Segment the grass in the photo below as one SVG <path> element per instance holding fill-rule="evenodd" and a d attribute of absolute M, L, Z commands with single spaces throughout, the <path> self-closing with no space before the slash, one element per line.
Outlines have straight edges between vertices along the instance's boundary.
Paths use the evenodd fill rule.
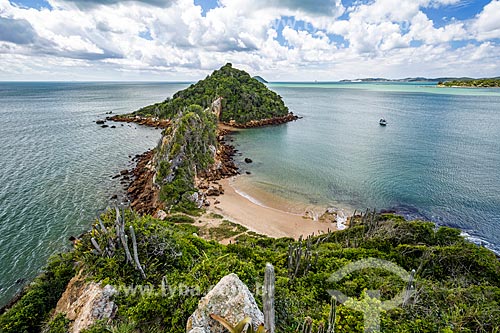
<path fill-rule="evenodd" d="M 219 226 L 212 228 L 208 229 L 209 236 L 210 238 L 218 241 L 230 238 L 246 232 L 248 229 L 238 224 L 232 222 L 228 220 L 223 220 Z"/>

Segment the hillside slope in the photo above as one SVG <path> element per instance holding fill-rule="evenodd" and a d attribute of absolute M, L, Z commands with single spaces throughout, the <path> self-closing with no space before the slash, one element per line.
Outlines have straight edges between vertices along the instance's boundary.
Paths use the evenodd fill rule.
<path fill-rule="evenodd" d="M 235 68 L 229 63 L 202 80 L 184 90 L 178 92 L 163 102 L 151 105 L 138 110 L 133 114 L 140 116 L 166 118 L 171 119 L 178 113 L 193 104 L 200 105 L 203 109 L 210 108 L 213 102 L 222 96 L 222 111 L 219 121 L 226 122 L 233 120 L 237 123 L 241 124 L 256 120 L 287 116 L 289 112 L 281 97 L 244 71 Z"/>

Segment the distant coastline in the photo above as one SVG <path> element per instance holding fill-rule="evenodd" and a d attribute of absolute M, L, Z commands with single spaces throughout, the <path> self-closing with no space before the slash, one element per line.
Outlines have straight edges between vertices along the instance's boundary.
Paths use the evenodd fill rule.
<path fill-rule="evenodd" d="M 459 80 L 441 81 L 438 83 L 438 87 L 442 87 L 463 88 L 500 88 L 500 78 L 491 78 L 487 79 L 481 79 Z"/>

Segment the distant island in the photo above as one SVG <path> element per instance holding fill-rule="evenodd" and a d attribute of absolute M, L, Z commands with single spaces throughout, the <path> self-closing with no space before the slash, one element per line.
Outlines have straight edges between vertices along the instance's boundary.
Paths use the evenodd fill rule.
<path fill-rule="evenodd" d="M 260 76 L 254 76 L 253 78 L 262 83 L 268 84 L 267 83 L 269 82 Z"/>
<path fill-rule="evenodd" d="M 500 87 L 500 78 L 486 78 L 482 79 L 474 79 L 458 80 L 444 81 L 440 81 L 438 84 L 439 87 L 464 87 L 487 88 L 496 88 Z"/>
<path fill-rule="evenodd" d="M 460 86 L 467 87 L 465 86 L 484 87 L 498 87 L 498 82 L 500 82 L 500 78 L 488 78 L 476 79 L 468 77 L 441 77 L 437 78 L 415 77 L 409 77 L 407 78 L 398 79 L 376 78 L 368 78 L 350 79 L 340 80 L 339 82 L 343 83 L 358 82 L 396 82 L 394 83 L 403 82 L 435 82 L 439 85 L 448 86 L 452 86 L 448 83 L 454 82 L 453 86 Z M 489 84 L 497 84 L 495 85 L 487 85 Z"/>

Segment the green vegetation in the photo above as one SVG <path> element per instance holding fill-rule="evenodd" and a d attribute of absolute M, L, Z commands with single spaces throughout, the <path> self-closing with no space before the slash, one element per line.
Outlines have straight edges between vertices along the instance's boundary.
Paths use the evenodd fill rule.
<path fill-rule="evenodd" d="M 163 132 L 163 137 L 157 148 L 157 169 L 156 182 L 160 187 L 160 198 L 171 211 L 176 211 L 198 216 L 199 205 L 196 201 L 197 190 L 194 185 L 194 178 L 197 173 L 206 169 L 214 163 L 213 158 L 217 146 L 216 133 L 216 118 L 210 113 L 204 112 L 200 105 L 190 105 L 185 111 L 177 116 L 172 125 Z"/>
<path fill-rule="evenodd" d="M 0 332 L 8 333 L 39 332 L 44 322 L 48 319 L 50 312 L 56 305 L 70 279 L 74 276 L 76 272 L 74 266 L 73 253 L 65 253 L 67 254 L 56 255 L 50 258 L 49 261 L 42 274 L 37 277 L 28 287 L 21 299 L 10 309 L 0 316 Z M 51 327 L 55 333 L 62 323 L 59 320 L 57 323 L 53 323 Z"/>
<path fill-rule="evenodd" d="M 263 324 L 259 325 L 257 331 L 254 330 L 252 325 L 251 324 L 251 318 L 247 317 L 242 320 L 237 324 L 234 326 L 223 318 L 214 314 L 211 314 L 211 318 L 217 321 L 231 333 L 245 333 L 245 327 L 247 327 L 246 333 L 266 333 L 266 331 Z"/>
<path fill-rule="evenodd" d="M 224 246 L 212 241 L 208 242 L 193 235 L 199 229 L 189 224 L 175 224 L 126 212 L 126 231 L 131 225 L 136 231 L 139 257 L 147 276 L 143 278 L 133 265 L 124 263 L 125 253 L 124 248 L 117 248 L 113 256 L 98 255 L 89 241 L 92 237 L 103 247 L 114 234 L 115 213 L 110 212 L 101 218 L 108 232 L 102 232 L 96 223 L 92 232 L 84 236 L 72 255 L 91 279 L 116 286 L 121 293 L 115 298 L 118 309 L 117 317 L 110 323 L 99 323 L 88 332 L 109 332 L 119 327 L 128 332 L 149 332 L 153 331 L 184 332 L 187 319 L 196 308 L 199 300 L 208 289 L 229 273 L 236 273 L 255 293 L 262 284 L 265 264 L 269 262 L 274 265 L 276 274 L 276 296 L 277 332 L 291 332 L 309 316 L 315 329 L 328 320 L 330 309 L 330 298 L 328 290 L 338 290 L 348 296 L 360 298 L 366 290 L 380 290 L 382 300 L 390 299 L 405 288 L 406 283 L 392 273 L 379 269 L 362 269 L 337 282 L 328 281 L 331 274 L 350 263 L 368 257 L 388 260 L 409 271 L 416 269 L 416 294 L 408 305 L 382 313 L 382 331 L 390 332 L 495 332 L 500 321 L 500 263 L 492 252 L 463 240 L 458 230 L 443 227 L 436 230 L 432 223 L 417 221 L 408 222 L 390 215 L 376 216 L 376 223 L 363 224 L 360 220 L 347 230 L 323 235 L 300 242 L 287 239 L 254 238 L 247 234 L 235 244 Z M 20 304 L 0 318 L 4 332 L 36 332 L 46 318 L 46 313 L 55 303 L 46 306 L 43 316 L 16 315 L 33 299 L 22 299 Z M 363 332 L 363 314 L 342 305 L 336 305 L 335 332 Z M 305 249 L 297 270 L 290 271 L 288 256 L 290 247 Z M 48 292 L 54 301 L 60 295 L 60 291 L 52 293 L 52 288 Z M 314 260 L 306 261 L 307 251 L 312 252 Z M 17 317 L 15 328 L 5 325 Z M 256 301 L 262 306 L 260 298 L 256 292 Z M 58 325 L 66 324 L 58 318 Z"/>
<path fill-rule="evenodd" d="M 210 228 L 208 231 L 210 239 L 213 239 L 218 241 L 226 239 L 245 233 L 248 229 L 241 225 L 232 222 L 227 220 L 223 220 L 219 226 Z"/>
<path fill-rule="evenodd" d="M 500 87 L 500 78 L 486 78 L 484 79 L 461 80 L 455 80 L 443 82 L 439 82 L 438 84 L 439 86 L 452 87 L 472 87 L 483 88 L 496 87 Z"/>
<path fill-rule="evenodd" d="M 186 89 L 178 92 L 163 102 L 145 107 L 135 112 L 134 115 L 149 116 L 172 119 L 177 115 L 177 114 L 193 104 L 200 105 L 203 109 L 210 108 L 213 102 L 220 97 L 222 97 L 222 113 L 220 116 L 220 121 L 227 122 L 233 120 L 238 123 L 245 123 L 253 120 L 257 120 L 275 117 L 284 116 L 288 114 L 288 109 L 285 105 L 280 96 L 267 88 L 264 84 L 253 78 L 246 72 L 233 68 L 231 64 L 227 64 L 220 69 L 215 71 L 211 75 Z"/>
<path fill-rule="evenodd" d="M 219 214 L 214 213 L 210 213 L 208 217 L 214 219 L 223 219 L 223 216 Z"/>
<path fill-rule="evenodd" d="M 48 331 L 48 333 L 67 333 L 69 328 L 70 320 L 66 318 L 65 314 L 60 313 L 54 317 L 47 325 Z"/>
<path fill-rule="evenodd" d="M 165 221 L 173 223 L 187 223 L 191 224 L 195 222 L 195 221 L 192 217 L 180 214 L 174 214 L 176 215 L 171 215 L 166 217 Z"/>

